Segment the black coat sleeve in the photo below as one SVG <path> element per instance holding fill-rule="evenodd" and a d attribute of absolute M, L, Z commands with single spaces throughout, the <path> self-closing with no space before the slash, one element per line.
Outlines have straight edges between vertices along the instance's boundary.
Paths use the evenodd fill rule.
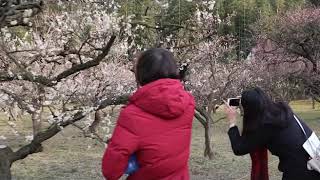
<path fill-rule="evenodd" d="M 233 151 L 235 155 L 244 155 L 249 153 L 253 151 L 258 147 L 265 147 L 270 139 L 272 135 L 273 128 L 270 126 L 265 126 L 255 131 L 256 132 L 249 133 L 243 136 L 240 135 L 239 130 L 237 126 L 236 126 L 229 129 L 228 133 L 232 148 Z"/>

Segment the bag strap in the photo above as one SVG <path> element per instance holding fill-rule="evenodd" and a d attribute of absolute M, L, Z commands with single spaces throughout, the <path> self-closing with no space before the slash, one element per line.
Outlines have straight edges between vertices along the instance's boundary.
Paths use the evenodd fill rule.
<path fill-rule="evenodd" d="M 300 127 L 306 138 L 307 139 L 308 139 L 307 135 L 301 123 L 297 117 L 296 116 L 295 114 L 294 117 L 296 121 Z"/>
<path fill-rule="evenodd" d="M 313 144 L 314 143 L 311 143 L 307 135 L 306 134 L 306 133 L 299 119 L 294 115 L 294 117 L 296 121 L 299 125 L 305 136 L 306 140 L 306 142 L 308 142 L 310 146 L 312 151 L 316 154 L 317 153 L 317 149 L 314 149 Z"/>

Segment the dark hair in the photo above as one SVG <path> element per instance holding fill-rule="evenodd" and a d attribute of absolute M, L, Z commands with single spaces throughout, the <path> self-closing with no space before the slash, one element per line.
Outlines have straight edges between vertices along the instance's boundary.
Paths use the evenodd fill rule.
<path fill-rule="evenodd" d="M 244 111 L 243 118 L 243 133 L 251 132 L 255 130 L 265 124 L 268 124 L 283 128 L 288 126 L 288 119 L 291 118 L 293 114 L 291 109 L 286 103 L 282 102 L 274 102 L 259 88 L 255 88 L 250 90 L 245 91 L 242 93 L 241 102 Z"/>
<path fill-rule="evenodd" d="M 179 79 L 179 72 L 173 54 L 169 51 L 165 49 L 159 48 L 152 48 L 142 53 L 138 60 L 136 67 L 136 71 L 135 71 L 137 83 L 142 86 L 151 82 L 155 81 L 159 79 L 168 78 L 175 79 Z"/>

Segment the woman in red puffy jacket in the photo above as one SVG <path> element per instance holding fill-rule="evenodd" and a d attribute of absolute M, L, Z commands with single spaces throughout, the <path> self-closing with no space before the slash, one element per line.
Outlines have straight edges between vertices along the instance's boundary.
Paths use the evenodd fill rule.
<path fill-rule="evenodd" d="M 136 80 L 139 87 L 135 93 L 130 97 L 128 105 L 121 110 L 116 126 L 109 144 L 105 152 L 102 162 L 102 170 L 104 177 L 108 180 L 115 180 L 120 178 L 126 169 L 129 157 L 134 153 L 137 157 L 139 169 L 128 177 L 129 180 L 189 180 L 189 174 L 188 163 L 190 151 L 191 133 L 195 105 L 193 97 L 186 91 L 180 81 L 178 69 L 172 53 L 164 49 L 156 48 L 143 52 L 136 63 L 135 70 Z"/>

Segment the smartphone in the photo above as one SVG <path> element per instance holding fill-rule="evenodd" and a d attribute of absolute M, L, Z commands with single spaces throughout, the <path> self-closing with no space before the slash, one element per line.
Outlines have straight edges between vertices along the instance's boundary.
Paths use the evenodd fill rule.
<path fill-rule="evenodd" d="M 240 98 L 229 98 L 227 102 L 229 106 L 237 106 L 235 107 L 240 106 Z"/>

